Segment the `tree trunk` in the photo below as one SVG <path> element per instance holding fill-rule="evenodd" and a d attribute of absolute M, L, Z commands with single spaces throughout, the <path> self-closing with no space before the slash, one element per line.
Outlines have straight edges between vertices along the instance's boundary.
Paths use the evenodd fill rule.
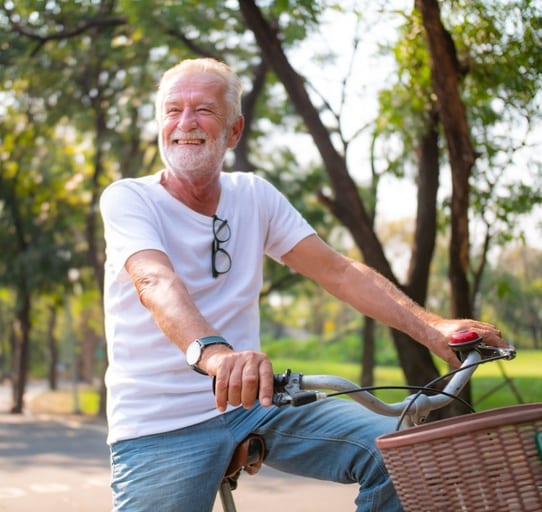
<path fill-rule="evenodd" d="M 98 242 L 97 230 L 98 222 L 98 206 L 101 187 L 100 182 L 104 169 L 103 164 L 103 144 L 107 137 L 107 133 L 106 116 L 100 101 L 99 97 L 94 100 L 93 105 L 96 117 L 95 122 L 95 130 L 96 150 L 94 158 L 94 170 L 91 183 L 92 197 L 92 203 L 93 207 L 89 210 L 86 221 L 86 239 L 88 247 L 87 254 L 87 259 L 88 263 L 94 271 L 102 300 L 100 302 L 103 307 L 104 284 L 104 263 L 101 256 L 103 253 L 102 246 Z M 107 396 L 105 381 L 105 374 L 107 367 L 107 349 L 105 352 L 102 372 L 102 377 L 100 380 L 98 416 L 105 417 L 107 406 L 106 402 Z"/>
<path fill-rule="evenodd" d="M 475 156 L 471 143 L 466 114 L 459 90 L 459 72 L 455 48 L 452 38 L 442 25 L 438 0 L 416 0 L 416 6 L 421 12 L 430 55 L 433 87 L 437 100 L 439 115 L 445 134 L 452 176 L 451 225 L 450 259 L 449 277 L 451 285 L 452 309 L 451 314 L 455 317 L 472 317 L 472 307 L 470 297 L 468 277 L 469 261 L 469 238 L 468 219 L 469 197 L 469 179 Z"/>
<path fill-rule="evenodd" d="M 49 317 L 47 329 L 48 349 L 49 356 L 48 375 L 49 390 L 57 390 L 58 386 L 57 370 L 58 364 L 58 344 L 55 335 L 55 329 L 57 317 L 57 311 L 55 305 L 49 305 Z"/>
<path fill-rule="evenodd" d="M 16 330 L 15 341 L 14 363 L 13 367 L 14 371 L 13 382 L 13 405 L 10 412 L 16 414 L 22 414 L 24 406 L 24 396 L 26 388 L 29 358 L 30 335 L 31 325 L 30 319 L 31 303 L 30 293 L 26 291 L 21 291 L 19 299 L 20 303 L 16 316 L 18 325 Z"/>
<path fill-rule="evenodd" d="M 334 192 L 334 199 L 320 193 L 320 199 L 349 231 L 367 263 L 396 284 L 398 283 L 374 230 L 371 218 L 363 204 L 354 181 L 348 172 L 345 159 L 335 148 L 331 140 L 329 132 L 321 120 L 318 111 L 311 102 L 303 81 L 291 66 L 283 50 L 276 31 L 265 19 L 253 0 L 245 0 L 239 3 L 240 9 L 248 28 L 252 30 L 262 52 L 263 57 L 279 78 L 312 137 L 323 161 Z M 406 380 L 411 384 L 419 384 L 430 380 L 438 376 L 438 372 L 427 349 L 404 335 L 394 332 L 394 340 L 401 365 L 405 373 Z"/>
<path fill-rule="evenodd" d="M 424 305 L 426 301 L 430 275 L 430 266 L 434 251 L 437 228 L 437 197 L 440 167 L 439 162 L 439 144 L 438 125 L 439 121 L 437 112 L 432 112 L 428 120 L 425 132 L 421 135 L 417 149 L 418 170 L 417 183 L 417 202 L 416 223 L 409 268 L 405 288 L 405 292 L 414 300 L 420 304 Z M 418 350 L 415 356 L 408 353 L 403 356 L 399 354 L 402 367 L 408 369 L 408 375 L 423 375 L 416 381 L 407 379 L 408 384 L 423 385 L 431 380 L 424 369 L 427 365 L 434 366 L 432 357 L 427 350 Z M 398 332 L 393 332 L 394 340 L 398 346 L 407 346 L 409 339 L 405 334 Z"/>
<path fill-rule="evenodd" d="M 78 328 L 81 333 L 81 370 L 80 375 L 82 381 L 90 385 L 93 384 L 96 371 L 96 354 L 100 340 L 93 329 L 90 326 L 90 322 L 92 314 L 90 309 L 83 309 L 78 320 Z"/>
<path fill-rule="evenodd" d="M 459 90 L 459 68 L 454 44 L 451 36 L 442 25 L 438 0 L 416 0 L 415 4 L 421 13 L 430 55 L 433 89 L 436 95 L 439 115 L 446 139 L 452 177 L 451 222 L 451 235 L 449 251 L 449 277 L 451 289 L 451 316 L 459 318 L 472 317 L 473 314 L 468 277 L 469 263 L 469 237 L 468 220 L 469 198 L 469 179 L 475 156 L 471 143 L 466 114 Z M 466 412 L 465 407 L 457 403 L 451 405 L 456 414 Z M 461 395 L 470 401 L 470 386 Z"/>
<path fill-rule="evenodd" d="M 252 82 L 252 88 L 248 93 L 243 95 L 242 102 L 242 110 L 245 120 L 245 126 L 243 134 L 239 142 L 233 151 L 235 158 L 233 166 L 236 170 L 250 172 L 255 170 L 249 158 L 249 145 L 248 145 L 250 134 L 254 119 L 257 101 L 263 90 L 266 82 L 266 76 L 268 69 L 266 62 L 262 60 L 260 64 L 255 67 Z"/>
<path fill-rule="evenodd" d="M 427 296 L 430 274 L 430 266 L 433 256 L 435 245 L 437 229 L 437 198 L 440 168 L 439 161 L 439 121 L 437 112 L 432 112 L 427 125 L 425 133 L 420 137 L 417 150 L 418 169 L 417 186 L 417 201 L 416 224 L 409 268 L 407 276 L 407 283 L 406 290 L 410 297 L 420 304 L 425 304 Z"/>

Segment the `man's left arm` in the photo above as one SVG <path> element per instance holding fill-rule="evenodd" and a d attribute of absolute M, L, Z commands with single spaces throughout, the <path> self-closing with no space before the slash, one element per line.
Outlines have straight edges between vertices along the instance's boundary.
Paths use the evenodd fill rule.
<path fill-rule="evenodd" d="M 361 313 L 389 326 L 405 333 L 425 346 L 435 354 L 451 364 L 457 366 L 457 356 L 448 348 L 448 341 L 451 333 L 464 329 L 473 330 L 483 337 L 486 343 L 498 346 L 509 346 L 501 337 L 499 331 L 491 324 L 470 319 L 447 319 L 426 310 L 412 300 L 390 281 L 367 265 L 350 259 L 335 251 L 317 236 L 313 235 L 302 240 L 293 249 L 283 256 L 283 262 L 296 271 L 312 279 L 334 296 L 353 307 Z"/>

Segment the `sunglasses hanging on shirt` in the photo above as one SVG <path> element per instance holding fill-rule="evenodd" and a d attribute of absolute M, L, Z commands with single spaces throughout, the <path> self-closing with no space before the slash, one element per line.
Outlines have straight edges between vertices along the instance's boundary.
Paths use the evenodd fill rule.
<path fill-rule="evenodd" d="M 214 214 L 213 219 L 213 231 L 212 254 L 212 274 L 213 278 L 217 278 L 219 275 L 227 273 L 231 268 L 232 261 L 230 255 L 221 245 L 229 241 L 231 237 L 231 230 L 227 220 L 220 218 Z"/>

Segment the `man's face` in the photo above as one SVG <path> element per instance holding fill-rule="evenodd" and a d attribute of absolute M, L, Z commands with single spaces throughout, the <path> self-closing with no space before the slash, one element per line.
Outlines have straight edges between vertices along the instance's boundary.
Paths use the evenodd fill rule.
<path fill-rule="evenodd" d="M 238 141 L 232 137 L 232 131 L 228 123 L 228 111 L 225 96 L 227 86 L 223 78 L 211 73 L 192 73 L 172 78 L 165 91 L 161 114 L 159 118 L 159 138 L 161 155 L 165 165 L 177 175 L 189 175 L 200 176 L 220 171 L 226 150 Z"/>

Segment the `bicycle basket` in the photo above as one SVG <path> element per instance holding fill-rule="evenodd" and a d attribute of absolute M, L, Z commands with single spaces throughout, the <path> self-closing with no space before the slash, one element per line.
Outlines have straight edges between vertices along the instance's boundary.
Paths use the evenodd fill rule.
<path fill-rule="evenodd" d="M 376 442 L 406 512 L 481 512 L 542 511 L 542 460 L 535 439 L 536 434 L 542 432 L 542 403 L 533 403 L 500 408 L 438 421 L 381 436 Z"/>

